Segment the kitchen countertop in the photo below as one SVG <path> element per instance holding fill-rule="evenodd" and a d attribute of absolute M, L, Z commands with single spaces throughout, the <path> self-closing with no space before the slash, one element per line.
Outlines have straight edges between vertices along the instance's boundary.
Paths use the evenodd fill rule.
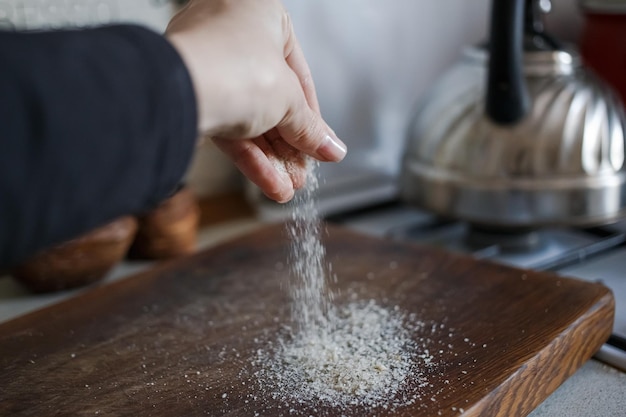
<path fill-rule="evenodd" d="M 626 374 L 606 365 L 595 359 L 591 359 L 529 415 L 533 417 L 559 417 L 563 416 L 574 417 L 607 417 L 626 416 Z M 0 323 L 78 294 L 89 289 L 83 289 L 54 294 L 31 294 L 9 277 L 0 277 Z M 204 249 L 263 226 L 264 222 L 257 219 L 246 210 L 238 211 L 239 215 L 224 221 L 211 221 L 200 230 L 199 237 L 199 248 Z M 128 261 L 116 266 L 98 285 L 104 285 L 109 282 L 125 278 L 150 266 L 152 262 Z"/>

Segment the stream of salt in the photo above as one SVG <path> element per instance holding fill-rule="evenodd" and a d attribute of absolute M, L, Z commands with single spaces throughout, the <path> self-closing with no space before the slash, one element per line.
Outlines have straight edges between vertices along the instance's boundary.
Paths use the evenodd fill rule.
<path fill-rule="evenodd" d="M 292 213 L 292 222 L 287 224 L 287 230 L 290 241 L 289 263 L 292 274 L 289 290 L 292 298 L 292 318 L 297 329 L 304 331 L 311 328 L 322 329 L 328 327 L 328 314 L 332 304 L 332 293 L 328 290 L 327 279 L 329 267 L 326 263 L 326 252 L 321 240 L 321 223 L 317 208 L 316 193 L 319 187 L 319 182 L 317 174 L 318 162 L 307 159 L 307 179 L 306 186 L 295 195 L 291 203 Z"/>
<path fill-rule="evenodd" d="M 403 386 L 409 375 L 413 378 L 413 388 L 419 387 L 423 374 L 416 367 L 417 360 L 427 363 L 430 357 L 419 352 L 410 334 L 424 324 L 414 320 L 411 324 L 399 308 L 383 308 L 373 300 L 363 300 L 353 297 L 341 305 L 335 304 L 328 280 L 332 267 L 327 263 L 325 248 L 322 242 L 322 224 L 317 208 L 316 194 L 319 186 L 317 172 L 318 163 L 308 159 L 306 187 L 297 193 L 292 203 L 292 221 L 286 226 L 290 242 L 289 262 L 291 269 L 289 288 L 292 301 L 292 331 L 281 338 L 274 351 L 261 350 L 255 362 L 263 367 L 256 375 L 262 388 L 275 399 L 284 404 L 321 403 L 328 407 L 342 409 L 356 406 L 387 409 L 415 402 L 418 397 L 415 390 L 403 392 Z"/>

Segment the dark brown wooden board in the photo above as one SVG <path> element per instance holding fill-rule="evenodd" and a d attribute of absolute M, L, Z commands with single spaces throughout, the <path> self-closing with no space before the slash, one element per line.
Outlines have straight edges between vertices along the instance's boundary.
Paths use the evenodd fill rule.
<path fill-rule="evenodd" d="M 0 325 L 0 416 L 90 415 L 123 416 L 184 416 L 207 415 L 250 416 L 298 415 L 493 416 L 523 416 L 529 413 L 597 351 L 611 332 L 615 304 L 610 290 L 600 284 L 564 278 L 553 274 L 520 270 L 420 246 L 368 237 L 329 224 L 324 240 L 329 259 L 338 278 L 335 290 L 402 309 L 435 326 L 413 336 L 437 353 L 437 365 L 428 375 L 429 385 L 421 388 L 420 402 L 392 410 L 357 408 L 334 410 L 321 404 L 300 404 L 290 411 L 256 386 L 250 359 L 264 340 L 271 340 L 289 320 L 289 300 L 285 287 L 288 242 L 282 225 L 273 225 L 187 258 L 164 264 L 142 274 L 85 292 L 80 296 Z M 416 390 L 415 381 L 408 380 L 405 388 Z"/>

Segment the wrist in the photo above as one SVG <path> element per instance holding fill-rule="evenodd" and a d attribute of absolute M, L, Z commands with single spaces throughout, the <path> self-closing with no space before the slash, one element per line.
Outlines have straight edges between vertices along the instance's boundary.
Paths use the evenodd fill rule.
<path fill-rule="evenodd" d="M 217 112 L 213 102 L 220 102 L 226 95 L 223 83 L 215 83 L 214 80 L 224 80 L 224 76 L 217 77 L 215 74 L 216 66 L 206 64 L 210 61 L 219 62 L 219 59 L 209 52 L 205 44 L 201 50 L 197 50 L 193 47 L 194 43 L 188 36 L 179 34 L 166 35 L 167 40 L 171 43 L 181 57 L 186 67 L 191 79 L 195 95 L 198 118 L 198 131 L 200 135 L 215 134 L 219 129 L 219 124 L 220 116 Z"/>

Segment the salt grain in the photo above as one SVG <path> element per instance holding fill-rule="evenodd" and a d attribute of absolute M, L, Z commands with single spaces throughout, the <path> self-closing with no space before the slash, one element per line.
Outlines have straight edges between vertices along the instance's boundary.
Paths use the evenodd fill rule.
<path fill-rule="evenodd" d="M 363 406 L 388 410 L 415 402 L 418 398 L 414 391 L 405 390 L 409 375 L 414 387 L 426 384 L 420 369 L 433 362 L 429 351 L 420 352 L 411 337 L 414 327 L 423 325 L 405 316 L 398 306 L 391 309 L 384 308 L 372 300 L 354 300 L 344 305 L 334 305 L 332 292 L 328 288 L 327 279 L 332 269 L 326 262 L 325 248 L 321 242 L 321 224 L 314 197 L 318 187 L 317 162 L 308 159 L 306 187 L 298 192 L 293 201 L 292 221 L 287 228 L 291 243 L 289 263 L 292 277 L 289 287 L 292 303 L 293 331 L 283 334 L 273 349 L 258 349 L 252 363 L 260 369 L 255 374 L 261 389 L 286 407 L 293 403 L 316 402 L 320 401 L 336 408 Z M 398 267 L 397 262 L 393 261 L 389 265 L 392 270 Z M 373 273 L 369 273 L 368 278 L 373 279 Z"/>
<path fill-rule="evenodd" d="M 271 392 L 273 398 L 283 402 L 298 401 L 310 402 L 319 400 L 339 408 L 355 405 L 390 408 L 407 403 L 412 397 L 392 398 L 401 391 L 409 375 L 417 383 L 421 374 L 412 364 L 419 365 L 417 352 L 409 330 L 404 327 L 404 317 L 396 312 L 382 308 L 373 301 L 352 303 L 329 310 L 329 327 L 313 326 L 281 341 L 280 348 L 269 356 L 264 353 L 257 357 L 258 363 L 265 366 L 256 374 L 265 390 Z"/>
<path fill-rule="evenodd" d="M 292 315 L 296 325 L 301 328 L 305 328 L 318 324 L 322 325 L 326 318 L 331 298 L 327 288 L 326 273 L 328 267 L 325 263 L 325 249 L 321 241 L 321 224 L 316 204 L 315 194 L 319 186 L 316 173 L 318 163 L 308 159 L 307 164 L 307 171 L 306 186 L 296 194 L 292 203 L 292 221 L 287 228 L 291 243 L 290 252 L 290 263 L 293 279 L 290 286 L 290 290 L 292 301 Z"/>

